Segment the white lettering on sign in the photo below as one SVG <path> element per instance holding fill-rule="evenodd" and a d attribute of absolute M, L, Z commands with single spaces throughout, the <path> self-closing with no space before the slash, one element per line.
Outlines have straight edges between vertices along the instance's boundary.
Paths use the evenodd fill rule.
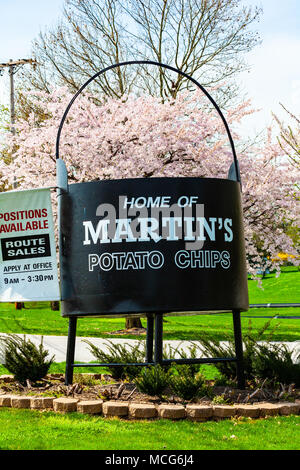
<path fill-rule="evenodd" d="M 181 250 L 176 253 L 175 258 L 175 262 L 176 266 L 182 269 L 191 268 L 216 268 L 219 263 L 223 269 L 228 269 L 230 266 L 230 255 L 228 251 L 222 251 L 222 252 L 215 250 L 193 250 L 189 251 L 185 250 Z"/>
<path fill-rule="evenodd" d="M 158 269 L 162 267 L 164 263 L 164 257 L 162 253 L 158 251 L 142 251 L 140 252 L 121 252 L 113 253 L 91 254 L 89 256 L 89 271 L 93 271 L 97 267 L 104 271 L 110 271 L 111 269 L 122 270 L 134 269 L 135 270 L 142 270 L 148 267 L 152 269 Z"/>
<path fill-rule="evenodd" d="M 83 246 L 96 245 L 148 242 L 155 242 L 158 247 L 161 240 L 172 242 L 184 241 L 186 249 L 177 251 L 174 257 L 174 264 L 180 269 L 213 269 L 217 268 L 228 269 L 231 264 L 229 250 L 203 249 L 205 242 L 216 243 L 221 240 L 223 246 L 233 241 L 233 223 L 232 218 L 214 216 L 208 217 L 204 215 L 204 205 L 198 203 L 198 196 L 189 196 L 183 195 L 178 198 L 175 204 L 171 204 L 171 196 L 157 196 L 153 197 L 145 196 L 134 197 L 120 196 L 118 211 L 113 205 L 104 203 L 99 205 L 96 210 L 96 214 L 99 218 L 98 222 L 87 220 L 83 221 L 84 233 Z M 131 270 L 160 269 L 164 264 L 164 256 L 162 252 L 157 250 L 147 251 L 124 251 L 97 253 L 88 254 L 88 271 L 100 270 L 104 271 L 117 270 Z"/>
<path fill-rule="evenodd" d="M 182 217 L 162 217 L 162 235 L 160 235 L 159 228 L 159 219 L 152 217 L 146 218 L 138 218 L 132 220 L 128 218 L 111 220 L 105 219 L 99 221 L 95 227 L 91 221 L 83 221 L 84 235 L 83 245 L 115 243 L 141 241 L 139 242 L 153 241 L 157 242 L 163 239 L 170 241 L 177 241 L 181 239 L 185 241 L 193 241 L 198 240 L 203 241 L 207 240 L 216 241 L 216 233 L 219 228 L 220 220 L 222 220 L 222 230 L 224 230 L 224 241 L 229 242 L 233 241 L 232 223 L 232 219 L 222 219 L 214 217 L 204 218 L 206 217 Z M 196 227 L 195 232 L 193 229 L 194 222 Z"/>

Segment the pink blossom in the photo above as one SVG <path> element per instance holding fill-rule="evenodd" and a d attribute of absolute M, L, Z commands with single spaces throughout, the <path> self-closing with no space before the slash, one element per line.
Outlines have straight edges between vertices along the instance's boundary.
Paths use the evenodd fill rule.
<path fill-rule="evenodd" d="M 232 160 L 232 153 L 222 121 L 216 112 L 207 110 L 207 100 L 199 91 L 192 93 L 182 93 L 174 100 L 162 104 L 159 99 L 148 96 L 126 96 L 121 101 L 108 98 L 97 104 L 87 95 L 81 95 L 75 102 L 64 125 L 60 143 L 60 155 L 68 167 L 70 183 L 107 179 L 184 176 L 227 178 L 228 170 Z M 280 250 L 296 256 L 296 251 L 291 240 L 284 229 L 288 222 L 297 223 L 296 184 L 298 176 L 294 167 L 287 161 L 281 161 L 282 151 L 277 143 L 272 143 L 271 129 L 264 144 L 249 150 L 238 155 L 241 172 L 246 248 L 250 273 L 255 274 L 257 269 L 271 265 L 279 268 L 281 261 L 272 261 Z M 41 122 L 34 110 L 27 120 L 19 120 L 16 124 L 17 136 L 6 136 L 6 144 L 9 152 L 14 152 L 14 161 L 9 165 L 0 159 L 0 183 L 8 190 L 16 176 L 20 190 L 27 188 L 56 186 L 56 172 L 55 147 L 57 132 L 63 113 L 72 97 L 66 88 L 60 88 L 49 94 L 39 92 L 29 95 L 34 109 L 40 106 L 50 117 Z M 248 101 L 228 111 L 227 116 L 235 141 L 240 142 L 234 126 L 246 115 L 253 112 Z"/>

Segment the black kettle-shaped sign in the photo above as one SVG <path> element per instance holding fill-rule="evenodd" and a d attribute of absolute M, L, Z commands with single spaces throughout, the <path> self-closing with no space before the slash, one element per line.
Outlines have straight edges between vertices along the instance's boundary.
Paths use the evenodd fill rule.
<path fill-rule="evenodd" d="M 72 99 L 64 114 L 58 132 L 56 150 L 58 185 L 61 290 L 63 316 L 88 316 L 127 315 L 154 313 L 248 310 L 248 294 L 239 169 L 233 142 L 224 116 L 214 101 L 203 87 L 192 78 L 177 69 L 160 63 L 145 61 L 132 61 L 113 65 L 96 74 L 85 83 Z M 232 149 L 234 160 L 230 168 L 228 179 L 180 177 L 164 178 L 141 178 L 97 181 L 68 185 L 67 169 L 59 156 L 59 142 L 63 124 L 74 101 L 87 85 L 101 74 L 113 68 L 131 64 L 148 64 L 164 67 L 186 77 L 202 90 L 216 108 L 225 126 Z"/>

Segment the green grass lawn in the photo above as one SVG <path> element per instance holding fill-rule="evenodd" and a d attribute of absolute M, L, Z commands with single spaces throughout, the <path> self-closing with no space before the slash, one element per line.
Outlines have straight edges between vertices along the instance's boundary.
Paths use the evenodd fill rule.
<path fill-rule="evenodd" d="M 256 281 L 252 280 L 248 280 L 249 299 L 250 303 L 300 303 L 300 273 L 299 268 L 292 266 L 282 268 L 280 276 L 276 277 L 275 273 L 269 274 L 262 280 L 263 290 L 259 287 Z"/>
<path fill-rule="evenodd" d="M 59 313 L 44 307 L 29 308 L 21 311 L 16 311 L 13 305 L 5 305 L 0 315 L 0 332 L 5 333 L 18 333 L 44 335 L 68 335 L 68 320 L 61 317 Z M 226 340 L 228 335 L 233 334 L 232 321 L 232 314 L 207 315 L 173 316 L 164 317 L 164 340 L 186 340 L 195 341 L 205 334 L 220 340 Z M 141 339 L 145 336 L 125 335 L 110 333 L 123 329 L 125 325 L 125 320 L 118 318 L 87 318 L 78 320 L 77 336 L 86 337 L 101 337 L 109 339 L 116 338 L 137 338 Z M 248 328 L 250 320 L 254 331 L 260 329 L 269 319 L 265 317 L 288 316 L 300 316 L 300 308 L 296 309 L 253 309 L 242 314 L 242 326 L 243 330 Z M 295 341 L 300 339 L 300 319 L 274 319 L 270 322 L 277 326 L 273 339 L 279 341 Z M 142 323 L 146 328 L 146 321 L 142 318 Z"/>
<path fill-rule="evenodd" d="M 116 450 L 230 450 L 296 450 L 300 448 L 300 416 L 278 417 L 255 420 L 244 419 L 215 422 L 211 421 L 200 423 L 190 422 L 186 420 L 177 422 L 165 420 L 147 421 L 134 421 L 87 416 L 76 413 L 69 413 L 65 415 L 59 415 L 52 412 L 43 412 L 2 408 L 0 412 L 0 450 L 9 450 Z"/>
<path fill-rule="evenodd" d="M 205 364 L 200 366 L 201 373 L 205 376 L 207 380 L 214 380 L 221 377 L 220 373 L 214 365 L 210 364 Z M 97 373 L 95 374 L 104 373 L 109 373 L 109 369 L 104 367 L 96 367 L 89 366 L 85 367 L 79 367 L 74 369 L 74 382 L 77 382 L 76 374 L 89 373 Z M 59 373 L 64 374 L 66 369 L 66 362 L 61 362 L 59 363 L 52 363 L 49 370 L 49 373 Z M 11 372 L 4 367 L 4 366 L 0 364 L 0 375 L 12 374 Z"/>
<path fill-rule="evenodd" d="M 7 333 L 21 333 L 47 335 L 68 335 L 68 319 L 62 317 L 59 312 L 50 310 L 49 303 L 31 303 L 27 302 L 23 310 L 16 310 L 13 304 L 0 304 L 0 332 Z M 164 339 L 190 340 L 195 341 L 204 334 L 206 334 L 219 340 L 226 340 L 228 335 L 232 334 L 232 315 L 227 313 L 214 315 L 208 314 L 181 316 L 166 316 L 164 323 Z M 250 303 L 273 303 L 300 302 L 300 272 L 294 267 L 286 267 L 277 279 L 274 274 L 267 275 L 263 282 L 263 290 L 258 287 L 256 281 L 248 280 Z M 113 335 L 109 333 L 124 329 L 125 318 L 94 318 L 88 317 L 78 320 L 77 335 L 82 337 L 129 338 L 137 338 L 137 336 L 129 335 Z M 248 329 L 250 319 L 254 331 L 262 327 L 269 319 L 263 317 L 290 316 L 300 317 L 300 308 L 257 308 L 242 313 L 242 330 Z M 300 339 L 300 319 L 279 319 L 273 318 L 272 325 L 277 327 L 273 339 L 279 341 L 295 341 Z M 147 322 L 143 318 L 142 322 L 145 327 Z"/>

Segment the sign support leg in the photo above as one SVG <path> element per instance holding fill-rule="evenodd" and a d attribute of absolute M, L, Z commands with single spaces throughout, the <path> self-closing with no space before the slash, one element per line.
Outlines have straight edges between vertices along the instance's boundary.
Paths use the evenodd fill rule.
<path fill-rule="evenodd" d="M 243 366 L 243 347 L 242 338 L 241 325 L 240 310 L 233 310 L 233 322 L 234 332 L 235 346 L 236 358 L 237 376 L 238 388 L 243 390 L 245 387 L 244 364 Z"/>
<path fill-rule="evenodd" d="M 154 318 L 152 315 L 148 315 L 150 316 L 147 316 L 147 328 L 146 347 L 146 362 L 151 363 L 153 362 L 153 348 L 154 328 Z"/>
<path fill-rule="evenodd" d="M 77 322 L 77 317 L 70 317 L 69 320 L 68 336 L 67 349 L 66 360 L 65 381 L 65 385 L 69 385 L 72 384 L 73 380 L 73 368 L 75 353 L 76 332 Z"/>
<path fill-rule="evenodd" d="M 160 364 L 162 363 L 163 355 L 163 315 L 161 314 L 155 314 L 155 344 L 154 359 L 154 363 L 156 364 Z"/>

